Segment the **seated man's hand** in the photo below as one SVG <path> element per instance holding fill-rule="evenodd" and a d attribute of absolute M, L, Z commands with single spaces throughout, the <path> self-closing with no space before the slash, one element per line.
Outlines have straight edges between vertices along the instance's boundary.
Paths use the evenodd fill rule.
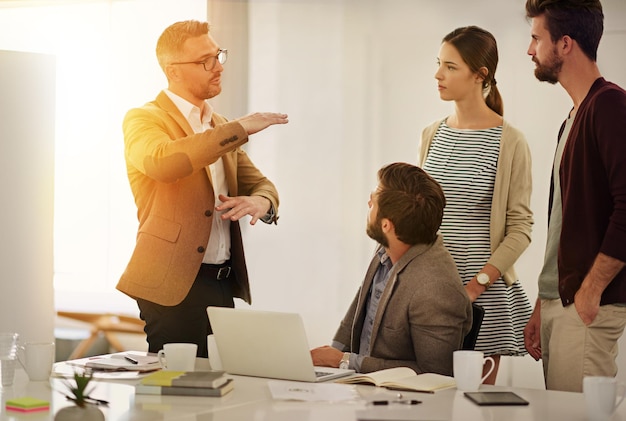
<path fill-rule="evenodd" d="M 343 356 L 343 352 L 337 349 L 330 346 L 323 346 L 311 350 L 312 359 L 315 366 L 331 367 L 338 368 L 341 360 Z"/>
<path fill-rule="evenodd" d="M 222 203 L 216 207 L 216 211 L 225 211 L 221 216 L 222 219 L 230 219 L 233 221 L 237 221 L 246 215 L 250 215 L 252 218 L 250 224 L 253 225 L 261 218 L 266 215 L 270 208 L 271 203 L 267 198 L 260 196 L 244 196 L 230 197 L 223 195 L 219 195 L 219 199 Z"/>

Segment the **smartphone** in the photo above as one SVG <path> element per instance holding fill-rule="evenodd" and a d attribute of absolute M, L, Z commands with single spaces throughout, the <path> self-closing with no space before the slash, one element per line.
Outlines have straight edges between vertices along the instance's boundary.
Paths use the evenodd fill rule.
<path fill-rule="evenodd" d="M 513 392 L 507 391 L 502 392 L 465 392 L 464 395 L 478 405 L 484 406 L 485 405 L 527 405 L 530 403 Z"/>

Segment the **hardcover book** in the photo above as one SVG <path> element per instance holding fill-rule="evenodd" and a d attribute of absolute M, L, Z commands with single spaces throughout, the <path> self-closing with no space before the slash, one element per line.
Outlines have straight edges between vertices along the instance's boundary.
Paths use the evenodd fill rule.
<path fill-rule="evenodd" d="M 225 384 L 228 380 L 223 371 L 193 371 L 193 372 L 161 370 L 150 374 L 142 379 L 139 384 L 147 386 L 181 387 L 202 388 L 217 388 Z"/>
<path fill-rule="evenodd" d="M 169 386 L 165 386 L 138 384 L 135 387 L 135 394 L 154 395 L 192 396 L 215 397 L 223 396 L 233 390 L 234 386 L 234 381 L 231 379 L 226 379 L 226 382 L 220 386 L 215 388 L 203 387 L 191 387 Z"/>

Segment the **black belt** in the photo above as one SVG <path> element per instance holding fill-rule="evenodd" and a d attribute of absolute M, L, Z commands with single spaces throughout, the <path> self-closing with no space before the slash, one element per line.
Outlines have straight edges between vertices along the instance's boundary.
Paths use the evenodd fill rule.
<path fill-rule="evenodd" d="M 218 280 L 226 280 L 230 278 L 232 271 L 229 261 L 221 265 L 209 264 L 202 263 L 198 275 Z"/>

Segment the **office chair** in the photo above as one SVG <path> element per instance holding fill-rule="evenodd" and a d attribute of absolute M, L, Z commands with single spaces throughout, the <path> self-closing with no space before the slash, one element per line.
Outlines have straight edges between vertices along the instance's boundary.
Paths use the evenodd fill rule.
<path fill-rule="evenodd" d="M 478 334 L 484 317 L 485 311 L 483 307 L 477 304 L 472 303 L 472 310 L 473 320 L 471 329 L 467 335 L 465 336 L 462 348 L 464 350 L 474 350 Z"/>
<path fill-rule="evenodd" d="M 89 349 L 98 338 L 100 334 L 104 335 L 111 346 L 117 352 L 121 352 L 126 350 L 120 341 L 116 338 L 115 333 L 131 333 L 145 335 L 143 328 L 146 322 L 135 317 L 111 314 L 84 313 L 61 311 L 57 311 L 58 316 L 86 322 L 91 324 L 90 336 L 79 343 L 68 358 L 68 360 L 82 358 Z"/>

